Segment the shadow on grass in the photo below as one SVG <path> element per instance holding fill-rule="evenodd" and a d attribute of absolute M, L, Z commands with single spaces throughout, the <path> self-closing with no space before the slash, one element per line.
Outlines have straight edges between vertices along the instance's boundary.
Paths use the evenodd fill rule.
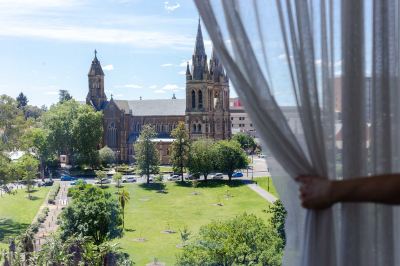
<path fill-rule="evenodd" d="M 218 188 L 226 185 L 230 187 L 237 187 L 242 186 L 246 184 L 241 180 L 230 180 L 232 181 L 226 180 L 215 180 L 209 179 L 207 180 L 199 180 L 197 186 L 197 188 Z M 186 187 L 193 187 L 192 181 L 186 181 L 182 182 L 177 180 L 176 184 L 177 186 Z"/>
<path fill-rule="evenodd" d="M 5 243 L 7 242 L 9 237 L 13 237 L 18 235 L 23 231 L 29 226 L 29 224 L 23 223 L 18 223 L 11 219 L 0 219 L 0 241 Z"/>
<path fill-rule="evenodd" d="M 158 183 L 152 183 L 146 184 L 148 183 L 143 183 L 139 184 L 139 188 L 140 187 L 146 190 L 153 191 L 161 191 L 161 190 L 165 191 L 166 188 L 166 184 L 164 183 L 160 183 L 156 182 Z"/>
<path fill-rule="evenodd" d="M 123 229 L 127 232 L 134 232 L 137 230 L 135 229 L 127 228 Z"/>

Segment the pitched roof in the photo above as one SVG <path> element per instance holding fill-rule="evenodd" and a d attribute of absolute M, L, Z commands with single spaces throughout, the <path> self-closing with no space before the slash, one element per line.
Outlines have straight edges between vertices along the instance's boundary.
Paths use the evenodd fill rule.
<path fill-rule="evenodd" d="M 186 99 L 157 99 L 155 100 L 112 100 L 115 102 L 119 109 L 124 110 L 126 114 L 130 114 L 134 116 L 184 116 L 186 107 Z"/>
<path fill-rule="evenodd" d="M 104 73 L 101 66 L 100 62 L 97 58 L 96 53 L 97 53 L 95 50 L 95 56 L 92 62 L 88 75 L 99 75 L 104 76 Z"/>

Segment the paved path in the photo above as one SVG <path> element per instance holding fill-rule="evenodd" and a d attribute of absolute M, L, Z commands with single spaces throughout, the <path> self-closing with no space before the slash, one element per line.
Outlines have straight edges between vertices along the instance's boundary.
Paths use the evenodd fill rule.
<path fill-rule="evenodd" d="M 57 219 L 61 212 L 63 208 L 67 206 L 69 202 L 67 195 L 68 189 L 69 184 L 65 182 L 60 182 L 60 189 L 57 196 L 54 204 L 49 204 L 46 197 L 45 202 L 39 210 L 38 213 L 39 215 L 45 207 L 49 208 L 49 212 L 47 217 L 45 221 L 41 225 L 38 232 L 35 235 L 34 243 L 35 251 L 39 251 L 42 245 L 46 242 L 46 238 L 57 230 L 58 226 L 57 223 Z M 36 216 L 33 222 L 36 222 Z M 55 181 L 58 182 L 60 181 Z"/>
<path fill-rule="evenodd" d="M 242 179 L 242 182 L 246 184 L 247 186 L 258 194 L 266 200 L 271 203 L 273 203 L 279 198 L 277 198 L 273 195 L 261 187 L 251 181 L 247 179 Z"/>

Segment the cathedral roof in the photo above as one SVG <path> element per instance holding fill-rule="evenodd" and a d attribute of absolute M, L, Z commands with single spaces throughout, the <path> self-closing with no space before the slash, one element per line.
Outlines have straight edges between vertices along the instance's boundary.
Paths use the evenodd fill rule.
<path fill-rule="evenodd" d="M 116 104 L 120 110 L 124 110 L 126 114 L 130 114 L 134 116 L 184 116 L 186 107 L 186 99 L 157 99 L 155 100 L 113 100 Z"/>
<path fill-rule="evenodd" d="M 97 58 L 97 52 L 95 49 L 95 56 L 92 62 L 88 75 L 94 76 L 95 75 L 99 75 L 104 76 L 104 73 L 101 66 L 100 62 Z"/>

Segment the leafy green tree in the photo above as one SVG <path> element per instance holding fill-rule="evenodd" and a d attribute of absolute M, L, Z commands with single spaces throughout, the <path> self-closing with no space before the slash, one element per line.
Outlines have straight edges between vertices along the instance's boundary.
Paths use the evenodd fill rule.
<path fill-rule="evenodd" d="M 207 225 L 202 226 L 197 237 L 192 241 L 184 246 L 182 254 L 178 255 L 177 261 L 177 265 L 236 265 L 262 265 L 273 266 L 281 265 L 281 258 L 282 254 L 279 247 L 281 241 L 272 228 L 265 224 L 263 220 L 252 214 L 245 213 L 227 221 L 214 221 Z"/>
<path fill-rule="evenodd" d="M 98 146 L 101 141 L 103 133 L 102 118 L 102 112 L 96 112 L 94 109 L 87 105 L 82 105 L 84 106 L 80 106 L 78 114 L 76 118 L 73 122 L 73 137 L 75 141 L 75 151 L 78 155 L 78 163 L 90 165 L 92 168 L 98 165 L 99 159 L 99 154 L 97 150 Z"/>
<path fill-rule="evenodd" d="M 16 100 L 18 104 L 17 105 L 18 108 L 22 108 L 26 106 L 27 106 L 28 102 L 28 100 L 26 96 L 21 92 L 17 97 Z"/>
<path fill-rule="evenodd" d="M 105 146 L 99 150 L 99 155 L 100 163 L 105 166 L 110 164 L 115 163 L 116 159 L 116 158 L 115 154 L 113 150 L 107 146 Z"/>
<path fill-rule="evenodd" d="M 254 138 L 251 136 L 247 134 L 243 133 L 237 133 L 232 136 L 232 140 L 234 140 L 238 142 L 240 144 L 241 148 L 247 152 L 252 153 L 256 149 L 257 145 Z"/>
<path fill-rule="evenodd" d="M 43 113 L 43 110 L 40 108 L 36 106 L 30 105 L 28 105 L 23 107 L 23 111 L 24 113 L 25 119 L 27 119 L 31 118 L 36 120 L 36 119 L 40 118 Z"/>
<path fill-rule="evenodd" d="M 122 213 L 123 219 L 122 218 L 123 224 L 123 230 L 124 228 L 124 220 L 125 216 L 124 215 L 125 211 L 125 207 L 127 203 L 128 203 L 130 199 L 130 195 L 129 192 L 124 189 L 119 193 L 119 201 L 122 209 Z"/>
<path fill-rule="evenodd" d="M 16 100 L 6 95 L 1 95 L 0 98 L 0 151 L 11 151 L 19 148 L 20 144 L 20 140 L 22 135 L 24 131 L 28 126 L 28 124 L 25 120 L 23 113 L 19 108 Z"/>
<path fill-rule="evenodd" d="M 204 175 L 204 179 L 207 180 L 207 176 L 214 170 L 215 166 L 215 155 L 214 142 L 210 139 L 200 139 L 193 142 L 191 146 L 189 162 L 188 167 L 190 172 L 194 174 L 198 173 Z"/>
<path fill-rule="evenodd" d="M 11 162 L 10 161 L 7 157 L 0 153 L 0 189 L 6 192 L 10 192 L 8 189 L 7 184 L 8 184 L 14 180 L 12 175 L 10 175 Z"/>
<path fill-rule="evenodd" d="M 41 128 L 31 128 L 26 131 L 22 138 L 22 145 L 26 152 L 32 151 L 36 156 L 39 160 L 40 166 L 40 172 L 42 179 L 44 176 L 45 164 L 50 158 L 50 151 L 47 139 L 48 137 L 48 132 Z"/>
<path fill-rule="evenodd" d="M 63 103 L 65 102 L 73 99 L 72 97 L 67 90 L 59 90 L 59 103 Z"/>
<path fill-rule="evenodd" d="M 269 207 L 268 211 L 271 215 L 270 222 L 272 226 L 276 231 L 282 241 L 281 250 L 283 250 L 286 243 L 285 225 L 286 215 L 287 217 L 287 212 L 281 200 L 277 200 Z"/>
<path fill-rule="evenodd" d="M 117 200 L 109 193 L 97 187 L 89 186 L 84 189 L 76 192 L 70 205 L 64 209 L 61 215 L 61 222 L 60 226 L 61 232 L 61 238 L 64 240 L 74 235 L 91 237 L 97 246 L 107 240 L 109 240 L 122 235 L 122 228 L 121 207 Z"/>
<path fill-rule="evenodd" d="M 216 143 L 215 148 L 216 166 L 219 170 L 228 174 L 229 179 L 230 181 L 233 173 L 236 169 L 242 169 L 248 167 L 248 160 L 247 156 L 240 146 L 240 145 L 237 141 L 229 140 L 221 140 Z"/>
<path fill-rule="evenodd" d="M 34 157 L 30 154 L 27 153 L 24 155 L 16 162 L 18 171 L 22 176 L 22 180 L 26 181 L 27 191 L 29 195 L 30 200 L 31 198 L 31 192 L 33 184 L 33 182 L 38 172 L 39 161 Z"/>
<path fill-rule="evenodd" d="M 157 150 L 156 145 L 152 140 L 156 137 L 156 133 L 153 128 L 149 125 L 144 125 L 142 129 L 141 133 L 137 141 L 134 146 L 136 160 L 138 169 L 141 175 L 146 175 L 147 179 L 147 184 L 149 184 L 149 180 L 150 174 L 157 174 L 159 171 L 159 154 Z"/>
<path fill-rule="evenodd" d="M 119 189 L 121 186 L 122 178 L 122 174 L 119 172 L 118 172 L 113 175 L 113 179 L 116 183 L 117 189 L 118 187 L 118 191 L 119 193 Z"/>
<path fill-rule="evenodd" d="M 170 147 L 170 159 L 173 166 L 173 171 L 181 174 L 181 181 L 184 182 L 183 176 L 184 168 L 187 167 L 189 155 L 190 145 L 189 135 L 187 131 L 183 122 L 179 122 L 176 128 L 171 132 L 171 136 L 175 139 Z"/>
<path fill-rule="evenodd" d="M 98 170 L 96 172 L 95 170 L 96 176 L 97 181 L 100 183 L 101 188 L 103 188 L 103 180 L 107 178 L 107 173 L 106 171 Z"/>

